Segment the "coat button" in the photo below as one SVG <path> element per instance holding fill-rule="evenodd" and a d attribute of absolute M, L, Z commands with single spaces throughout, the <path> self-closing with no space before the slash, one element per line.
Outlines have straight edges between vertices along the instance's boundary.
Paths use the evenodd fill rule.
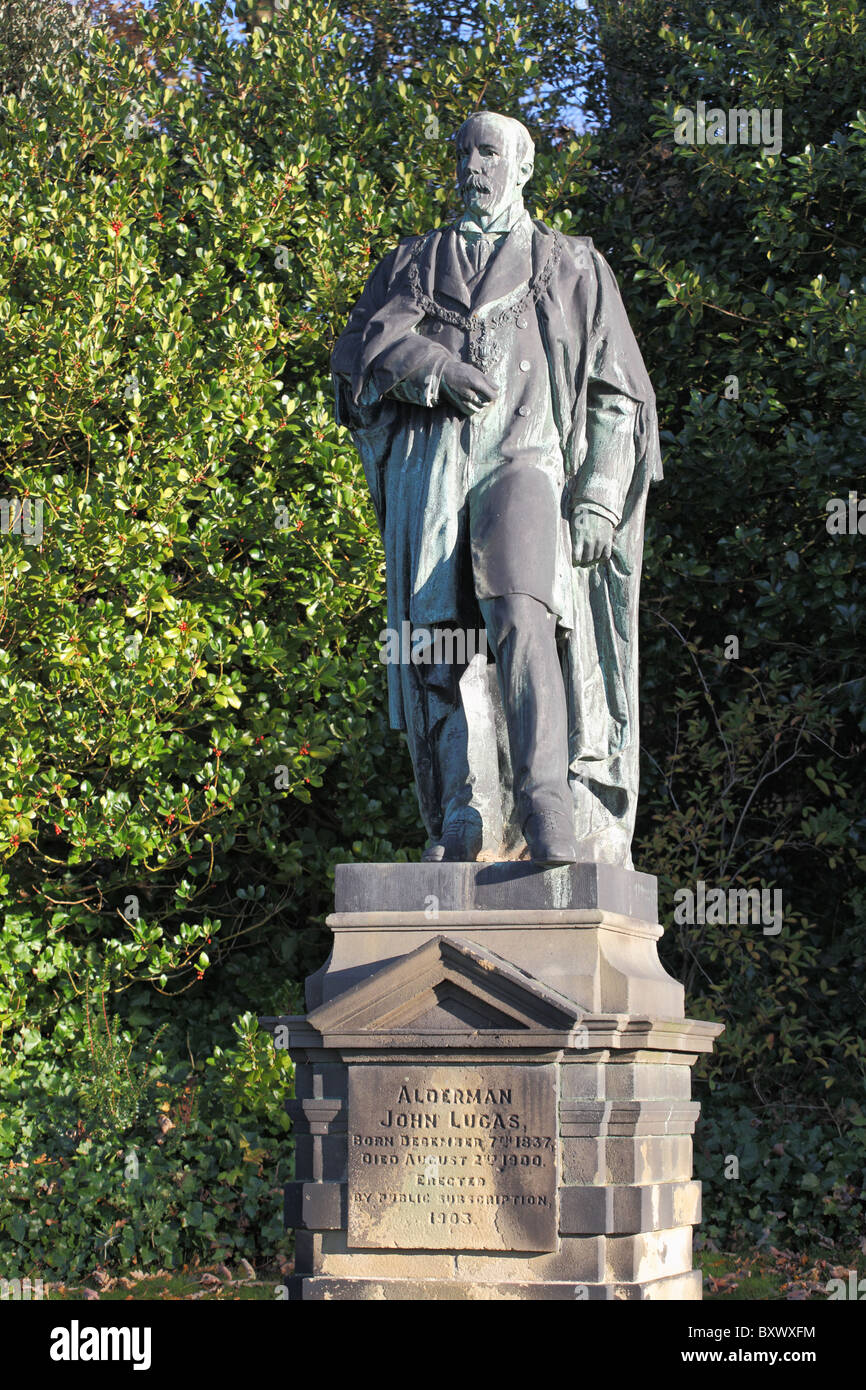
<path fill-rule="evenodd" d="M 528 359 L 522 359 L 519 364 L 519 369 L 524 372 L 530 371 L 531 363 Z"/>
<path fill-rule="evenodd" d="M 518 410 L 518 415 L 526 417 L 529 413 L 529 409 L 525 406 L 521 406 Z"/>
<path fill-rule="evenodd" d="M 522 329 L 527 327 L 527 320 L 524 318 L 519 318 L 516 322 L 517 328 Z"/>

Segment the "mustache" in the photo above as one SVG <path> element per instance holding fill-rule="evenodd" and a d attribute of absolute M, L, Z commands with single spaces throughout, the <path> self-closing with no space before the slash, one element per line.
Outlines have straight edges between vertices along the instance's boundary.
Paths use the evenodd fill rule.
<path fill-rule="evenodd" d="M 489 184 L 480 176 L 476 174 L 468 174 L 458 181 L 459 187 L 461 191 L 468 191 L 486 193 L 490 193 L 492 190 Z"/>

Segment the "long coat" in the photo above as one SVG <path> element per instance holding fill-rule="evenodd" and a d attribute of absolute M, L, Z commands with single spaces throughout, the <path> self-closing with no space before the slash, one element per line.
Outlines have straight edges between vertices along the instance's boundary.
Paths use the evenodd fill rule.
<path fill-rule="evenodd" d="M 554 555 L 554 595 L 538 594 L 556 611 L 569 716 L 569 770 L 582 855 L 628 865 L 638 786 L 637 614 L 645 506 L 649 482 L 662 477 L 654 395 L 612 272 L 588 237 L 568 237 L 527 217 L 507 237 L 477 285 L 467 286 L 456 226 L 449 226 L 401 242 L 373 271 L 332 356 L 338 420 L 350 428 L 361 457 L 385 546 L 388 581 L 388 619 L 390 628 L 455 620 L 469 627 L 478 616 L 479 572 L 473 572 L 453 523 L 466 503 L 466 469 L 454 466 L 464 448 L 467 424 L 455 408 L 435 402 L 442 368 L 450 358 L 472 361 L 485 371 L 502 335 L 515 321 L 538 332 L 547 374 L 545 395 L 558 437 L 559 459 L 549 472 L 561 518 L 546 546 Z M 425 702 L 418 669 L 409 663 L 388 665 L 391 726 L 405 729 L 423 766 Z M 611 559 L 590 567 L 572 567 L 567 517 L 578 503 L 611 520 L 615 527 Z M 422 813 L 431 833 L 437 833 L 437 808 L 425 795 L 421 778 L 418 787 Z M 521 537 L 508 545 L 512 552 L 539 553 L 541 537 Z"/>

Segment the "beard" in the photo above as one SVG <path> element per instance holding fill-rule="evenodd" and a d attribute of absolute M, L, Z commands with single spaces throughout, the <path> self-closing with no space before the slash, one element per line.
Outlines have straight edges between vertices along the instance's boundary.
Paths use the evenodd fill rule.
<path fill-rule="evenodd" d="M 487 181 L 476 175 L 470 175 L 459 184 L 459 190 L 465 206 L 469 209 L 476 209 L 484 212 L 495 203 L 497 195 L 495 191 Z"/>

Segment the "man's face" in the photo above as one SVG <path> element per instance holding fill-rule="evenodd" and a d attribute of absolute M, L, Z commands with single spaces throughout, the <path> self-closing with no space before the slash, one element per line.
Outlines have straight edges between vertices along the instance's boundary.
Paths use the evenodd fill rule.
<path fill-rule="evenodd" d="M 467 122 L 459 137 L 457 149 L 457 184 L 467 210 L 477 216 L 492 219 L 511 204 L 518 197 L 530 166 L 519 162 L 516 134 L 507 124 L 485 115 Z"/>

